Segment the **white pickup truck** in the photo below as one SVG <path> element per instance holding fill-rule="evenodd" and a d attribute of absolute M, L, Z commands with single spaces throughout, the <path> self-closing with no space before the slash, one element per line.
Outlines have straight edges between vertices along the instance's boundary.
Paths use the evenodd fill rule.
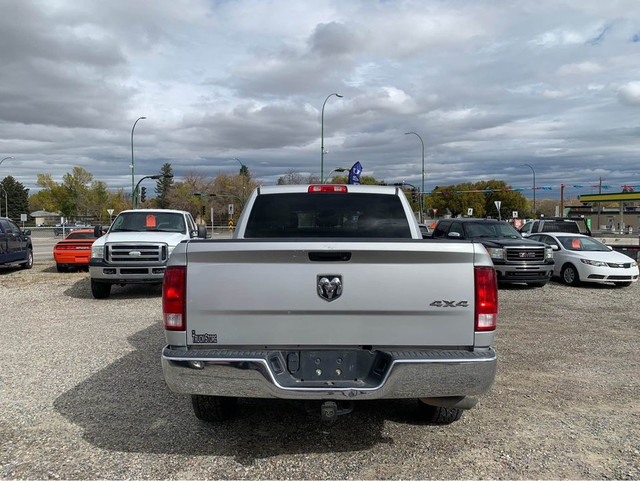
<path fill-rule="evenodd" d="M 321 419 L 329 421 L 353 409 L 356 400 L 419 398 L 419 409 L 430 423 L 451 423 L 476 404 L 476 396 L 489 390 L 494 380 L 497 358 L 493 346 L 498 307 L 496 274 L 484 245 L 470 241 L 450 242 L 423 239 L 407 199 L 399 188 L 382 186 L 328 185 L 259 187 L 249 199 L 232 240 L 191 240 L 178 245 L 171 256 L 163 284 L 163 316 L 167 344 L 161 355 L 166 384 L 173 392 L 190 394 L 195 415 L 205 421 L 221 421 L 235 414 L 237 398 L 277 398 L 318 402 Z"/>
<path fill-rule="evenodd" d="M 92 294 L 95 299 L 109 298 L 112 284 L 162 284 L 167 262 L 172 251 L 181 241 L 196 238 L 205 238 L 205 226 L 197 226 L 189 212 L 177 210 L 158 209 L 123 210 L 115 219 L 106 234 L 102 235 L 103 228 L 99 226 L 94 228 L 95 236 L 99 238 L 92 245 L 89 267 Z"/>

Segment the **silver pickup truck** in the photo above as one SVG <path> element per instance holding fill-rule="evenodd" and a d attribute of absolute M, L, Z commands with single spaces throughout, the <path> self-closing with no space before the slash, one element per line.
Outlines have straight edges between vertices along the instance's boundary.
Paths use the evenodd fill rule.
<path fill-rule="evenodd" d="M 165 381 L 173 392 L 190 394 L 196 417 L 208 421 L 224 420 L 235 414 L 237 398 L 277 398 L 318 402 L 321 419 L 331 422 L 362 400 L 417 398 L 420 411 L 430 423 L 451 423 L 476 404 L 476 396 L 489 390 L 494 380 L 497 359 L 493 346 L 498 307 L 496 275 L 487 251 L 480 243 L 423 240 L 409 203 L 400 189 L 386 186 L 323 185 L 259 187 L 249 199 L 232 240 L 189 240 L 177 245 L 170 259 L 163 285 L 163 316 L 167 344 L 161 353 Z"/>

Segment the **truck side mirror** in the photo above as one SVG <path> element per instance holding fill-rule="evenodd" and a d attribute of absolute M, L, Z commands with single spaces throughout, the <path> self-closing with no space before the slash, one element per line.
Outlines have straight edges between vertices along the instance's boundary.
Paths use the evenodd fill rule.
<path fill-rule="evenodd" d="M 448 232 L 448 237 L 453 238 L 460 238 L 461 236 L 462 235 L 458 232 L 450 232 L 449 234 Z"/>
<path fill-rule="evenodd" d="M 31 236 L 31 230 L 29 229 L 27 229 L 23 231 L 23 235 L 27 236 Z"/>
<path fill-rule="evenodd" d="M 205 239 L 206 237 L 206 226 L 202 225 L 198 225 L 197 233 L 197 237 L 200 238 Z"/>
<path fill-rule="evenodd" d="M 95 226 L 94 229 L 94 237 L 98 238 L 102 236 L 103 234 L 103 230 L 102 226 Z"/>

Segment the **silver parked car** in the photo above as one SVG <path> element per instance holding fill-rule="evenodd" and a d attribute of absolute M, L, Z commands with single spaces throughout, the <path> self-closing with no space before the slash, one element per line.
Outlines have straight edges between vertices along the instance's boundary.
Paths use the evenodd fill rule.
<path fill-rule="evenodd" d="M 611 282 L 620 287 L 627 287 L 638 280 L 639 270 L 636 261 L 591 237 L 580 234 L 557 232 L 559 233 L 532 234 L 529 238 L 552 246 L 555 263 L 554 268 L 554 276 L 558 276 L 566 285 L 576 285 L 582 282 L 609 283 Z"/>

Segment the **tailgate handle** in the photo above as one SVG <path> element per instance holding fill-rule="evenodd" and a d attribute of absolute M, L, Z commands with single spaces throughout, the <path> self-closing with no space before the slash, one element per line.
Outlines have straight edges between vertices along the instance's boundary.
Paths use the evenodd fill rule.
<path fill-rule="evenodd" d="M 351 252 L 309 252 L 309 260 L 313 262 L 345 262 L 350 261 L 351 257 Z"/>

